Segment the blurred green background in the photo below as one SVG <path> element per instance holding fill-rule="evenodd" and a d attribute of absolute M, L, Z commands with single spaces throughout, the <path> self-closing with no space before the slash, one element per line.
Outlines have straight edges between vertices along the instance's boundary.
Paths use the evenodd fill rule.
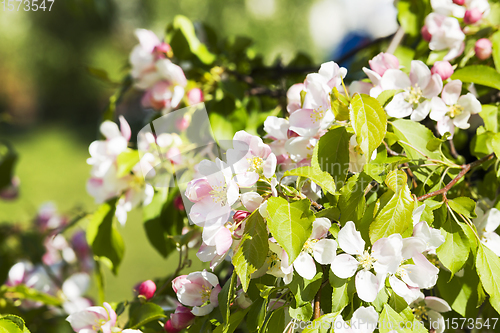
<path fill-rule="evenodd" d="M 0 222 L 18 223 L 28 225 L 43 202 L 54 201 L 61 212 L 70 216 L 78 209 L 91 212 L 95 207 L 93 200 L 86 192 L 85 185 L 90 169 L 86 162 L 89 144 L 97 138 L 99 120 L 114 87 L 91 76 L 87 70 L 87 66 L 104 69 L 109 72 L 112 80 L 118 81 L 124 74 L 130 50 L 137 42 L 133 34 L 135 28 L 148 28 L 160 35 L 175 15 L 182 14 L 195 21 L 200 20 L 209 23 L 221 36 L 244 35 L 255 38 L 255 50 L 264 54 L 270 63 L 279 53 L 286 60 L 298 51 L 306 51 L 318 61 L 325 55 L 315 49 L 307 28 L 308 14 L 311 3 L 297 0 L 255 1 L 231 0 L 143 0 L 56 0 L 51 11 L 6 11 L 0 4 L 0 138 L 12 143 L 19 156 L 16 172 L 21 181 L 20 196 L 16 201 L 0 201 Z M 107 274 L 107 300 L 120 301 L 137 281 L 167 275 L 176 264 L 177 258 L 162 259 L 148 243 L 141 224 L 141 212 L 136 210 L 130 214 L 126 225 L 122 230 L 127 247 L 119 278 Z M 139 105 L 140 94 L 130 93 L 118 111 L 129 119 L 140 119 L 145 116 Z M 198 269 L 201 264 L 195 260 Z"/>

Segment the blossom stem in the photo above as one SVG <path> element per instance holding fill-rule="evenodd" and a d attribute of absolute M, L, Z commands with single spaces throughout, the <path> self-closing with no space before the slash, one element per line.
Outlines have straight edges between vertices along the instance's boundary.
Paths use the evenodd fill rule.
<path fill-rule="evenodd" d="M 458 175 L 452 180 L 443 188 L 439 190 L 429 193 L 417 198 L 418 201 L 422 201 L 435 196 L 440 195 L 446 195 L 447 192 L 462 178 L 472 169 L 481 164 L 494 158 L 495 154 L 492 153 L 478 160 L 468 164 L 462 166 L 462 169 Z"/>

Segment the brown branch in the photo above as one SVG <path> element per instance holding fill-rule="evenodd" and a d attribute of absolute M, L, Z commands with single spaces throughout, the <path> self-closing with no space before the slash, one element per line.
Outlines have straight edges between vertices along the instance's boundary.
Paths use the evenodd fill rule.
<path fill-rule="evenodd" d="M 458 159 L 459 155 L 455 147 L 454 143 L 452 139 L 451 139 L 449 140 L 448 140 L 450 147 L 450 152 L 453 157 L 453 158 Z"/>
<path fill-rule="evenodd" d="M 321 314 L 321 295 L 322 287 L 321 285 L 315 297 L 314 302 L 314 314 L 313 318 L 316 319 L 320 318 Z"/>
<path fill-rule="evenodd" d="M 442 195 L 446 196 L 446 193 L 463 177 L 472 169 L 480 165 L 485 162 L 494 158 L 495 154 L 491 152 L 491 154 L 469 164 L 463 165 L 462 169 L 458 175 L 443 188 L 439 190 L 429 193 L 417 198 L 418 201 L 422 201 L 427 199 L 438 195 Z"/>

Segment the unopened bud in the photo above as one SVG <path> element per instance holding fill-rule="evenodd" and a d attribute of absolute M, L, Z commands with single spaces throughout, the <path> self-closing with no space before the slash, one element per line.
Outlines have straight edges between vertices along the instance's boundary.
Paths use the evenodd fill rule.
<path fill-rule="evenodd" d="M 146 299 L 147 300 L 151 299 L 154 295 L 156 290 L 156 286 L 154 282 L 152 280 L 149 280 L 142 282 L 139 286 L 137 290 L 139 295 L 144 296 Z"/>
<path fill-rule="evenodd" d="M 482 12 L 478 9 L 477 8 L 473 8 L 471 9 L 466 11 L 464 17 L 464 23 L 467 24 L 473 24 L 481 20 L 482 16 Z"/>
<path fill-rule="evenodd" d="M 204 96 L 202 90 L 198 88 L 194 88 L 190 90 L 187 95 L 189 105 L 192 105 L 200 103 L 204 101 Z"/>
<path fill-rule="evenodd" d="M 248 217 L 251 213 L 247 211 L 239 210 L 237 210 L 233 216 L 233 220 L 236 222 L 239 222 L 243 220 Z"/>
<path fill-rule="evenodd" d="M 421 30 L 421 32 L 422 36 L 425 41 L 430 42 L 432 38 L 432 36 L 429 31 L 427 27 L 428 26 L 423 26 Z"/>
<path fill-rule="evenodd" d="M 438 74 L 444 82 L 445 79 L 446 80 L 451 77 L 451 76 L 454 72 L 453 66 L 447 61 L 437 61 L 434 65 L 430 72 L 433 74 Z"/>
<path fill-rule="evenodd" d="M 465 4 L 465 0 L 453 0 L 453 4 L 454 3 L 458 5 L 463 5 Z"/>
<path fill-rule="evenodd" d="M 481 60 L 485 60 L 489 58 L 491 56 L 492 52 L 492 44 L 490 40 L 486 38 L 482 38 L 477 41 L 475 45 L 475 51 L 476 57 L 480 59 Z"/>
<path fill-rule="evenodd" d="M 386 70 L 391 69 L 398 69 L 399 67 L 399 61 L 397 57 L 391 54 L 387 53 L 380 53 L 371 60 L 369 62 L 370 68 L 375 72 L 381 76 L 383 76 Z"/>

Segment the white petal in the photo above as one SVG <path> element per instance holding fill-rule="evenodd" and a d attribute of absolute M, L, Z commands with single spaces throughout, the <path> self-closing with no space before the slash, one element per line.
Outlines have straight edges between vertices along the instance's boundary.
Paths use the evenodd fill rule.
<path fill-rule="evenodd" d="M 448 303 L 444 300 L 440 298 L 431 296 L 429 296 L 425 298 L 425 303 L 427 307 L 431 309 L 441 313 L 450 311 L 452 310 Z"/>
<path fill-rule="evenodd" d="M 338 243 L 341 249 L 345 252 L 353 255 L 357 254 L 362 255 L 365 247 L 365 242 L 362 238 L 360 232 L 356 230 L 355 225 L 352 221 L 348 221 L 343 228 L 339 231 L 338 236 Z"/>
<path fill-rule="evenodd" d="M 293 266 L 295 270 L 299 275 L 308 280 L 311 280 L 316 274 L 316 266 L 314 261 L 312 257 L 308 254 L 304 252 L 302 252 L 295 260 L 293 263 Z"/>
<path fill-rule="evenodd" d="M 473 94 L 469 93 L 465 95 L 460 97 L 458 100 L 457 104 L 463 107 L 464 109 L 473 114 L 477 114 L 477 113 L 481 112 L 482 109 L 481 104 Z"/>
<path fill-rule="evenodd" d="M 454 80 L 447 83 L 443 89 L 442 96 L 443 101 L 448 105 L 453 105 L 457 103 L 461 94 L 462 84 L 463 83 L 459 80 Z"/>
<path fill-rule="evenodd" d="M 405 89 L 411 87 L 411 82 L 409 77 L 405 73 L 400 70 L 394 69 L 388 69 L 384 74 L 381 80 L 381 85 L 384 90 L 401 89 Z"/>
<path fill-rule="evenodd" d="M 420 238 L 414 237 L 403 238 L 403 245 L 402 254 L 404 259 L 409 259 L 419 254 L 420 254 L 426 250 L 426 245 L 425 241 Z"/>
<path fill-rule="evenodd" d="M 376 299 L 379 289 L 379 281 L 375 275 L 369 271 L 361 270 L 356 274 L 355 281 L 356 290 L 358 295 L 360 299 L 366 302 L 372 302 Z"/>
<path fill-rule="evenodd" d="M 394 274 L 397 270 L 403 258 L 402 255 L 403 242 L 400 234 L 394 234 L 388 237 L 380 239 L 373 244 L 371 256 L 377 260 L 373 265 L 376 272 L 381 274 L 388 273 Z"/>
<path fill-rule="evenodd" d="M 194 306 L 191 312 L 196 316 L 203 316 L 207 315 L 212 312 L 212 311 L 215 307 L 211 304 L 208 304 L 204 306 Z"/>
<path fill-rule="evenodd" d="M 418 299 L 419 295 L 413 292 L 405 283 L 394 276 L 390 276 L 389 278 L 389 282 L 394 292 L 401 297 L 404 298 L 407 303 L 410 304 L 417 299 Z"/>
<path fill-rule="evenodd" d="M 438 97 L 434 97 L 431 101 L 431 112 L 429 117 L 433 120 L 438 121 L 445 117 L 447 112 L 450 111 L 448 107 L 442 99 Z"/>
<path fill-rule="evenodd" d="M 337 244 L 335 240 L 329 239 L 323 239 L 314 244 L 313 251 L 314 259 L 319 263 L 323 265 L 333 264 L 332 263 L 335 258 L 336 254 Z"/>
<path fill-rule="evenodd" d="M 374 306 L 365 307 L 361 306 L 356 311 L 355 310 L 351 319 L 351 326 L 358 329 L 352 330 L 356 332 L 366 333 L 370 333 L 374 331 L 377 326 L 378 322 L 379 316 L 373 307 Z"/>
<path fill-rule="evenodd" d="M 385 110 L 386 110 L 388 115 L 392 117 L 399 118 L 403 118 L 408 116 L 412 113 L 413 109 L 412 110 L 412 105 L 406 101 L 405 97 L 406 93 L 400 93 L 395 95 L 389 104 L 386 105 Z"/>
<path fill-rule="evenodd" d="M 414 86 L 416 85 L 422 89 L 426 88 L 429 83 L 431 79 L 431 72 L 427 65 L 426 65 L 421 61 L 417 60 L 413 60 L 411 63 L 410 77 L 411 85 Z"/>
<path fill-rule="evenodd" d="M 418 107 L 412 112 L 411 116 L 411 120 L 418 122 L 419 122 L 426 118 L 429 113 L 431 109 L 431 102 L 430 100 L 426 100 L 418 105 Z"/>
<path fill-rule="evenodd" d="M 320 239 L 325 237 L 329 230 L 331 226 L 331 221 L 327 218 L 316 218 L 314 222 L 313 223 L 312 229 L 312 233 L 310 237 L 312 239 Z"/>
<path fill-rule="evenodd" d="M 485 216 L 485 220 L 486 222 L 484 227 L 486 232 L 493 232 L 499 227 L 500 223 L 500 211 L 495 208 L 491 208 Z"/>
<path fill-rule="evenodd" d="M 445 324 L 444 317 L 439 313 L 433 310 L 428 310 L 427 314 L 429 318 L 429 322 L 431 322 L 433 327 L 435 331 L 435 333 L 442 333 L 444 332 L 446 327 Z"/>
<path fill-rule="evenodd" d="M 498 256 L 500 256 L 500 237 L 497 233 L 493 232 L 486 232 L 482 234 L 481 242 L 484 244 Z"/>
<path fill-rule="evenodd" d="M 353 276 L 355 273 L 360 263 L 352 256 L 348 254 L 340 254 L 335 257 L 331 265 L 331 270 L 337 277 L 345 279 Z"/>

